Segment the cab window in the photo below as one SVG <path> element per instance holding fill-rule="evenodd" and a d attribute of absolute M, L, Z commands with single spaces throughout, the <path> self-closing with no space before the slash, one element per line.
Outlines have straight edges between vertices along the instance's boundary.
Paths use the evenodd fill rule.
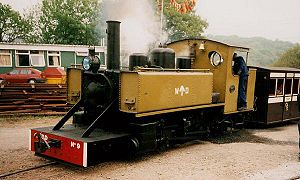
<path fill-rule="evenodd" d="M 223 62 L 224 60 L 221 55 L 221 54 L 215 51 L 210 51 L 212 52 L 209 52 L 208 56 L 210 60 L 211 65 L 215 67 L 216 67 L 220 66 Z"/>
<path fill-rule="evenodd" d="M 247 65 L 249 53 L 246 51 L 235 50 L 237 51 L 233 52 L 237 54 L 237 56 L 239 56 L 243 57 L 244 60 L 246 64 Z M 234 68 L 234 64 L 233 55 L 232 58 L 232 74 L 234 75 L 238 75 L 233 72 L 235 72 Z"/>

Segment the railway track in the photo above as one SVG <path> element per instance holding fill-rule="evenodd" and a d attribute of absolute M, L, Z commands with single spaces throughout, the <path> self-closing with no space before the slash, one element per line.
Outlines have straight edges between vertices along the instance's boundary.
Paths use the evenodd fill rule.
<path fill-rule="evenodd" d="M 17 115 L 62 115 L 71 108 L 71 104 L 67 104 L 66 85 L 46 84 L 40 84 L 18 83 L 16 84 L 11 83 L 7 84 L 0 84 L 0 116 Z"/>
<path fill-rule="evenodd" d="M 49 162 L 41 165 L 39 165 L 32 167 L 31 167 L 24 169 L 17 170 L 15 171 L 2 174 L 0 174 L 0 179 L 3 178 L 4 178 L 14 175 L 29 171 L 34 170 L 45 167 L 58 164 L 57 162 Z"/>

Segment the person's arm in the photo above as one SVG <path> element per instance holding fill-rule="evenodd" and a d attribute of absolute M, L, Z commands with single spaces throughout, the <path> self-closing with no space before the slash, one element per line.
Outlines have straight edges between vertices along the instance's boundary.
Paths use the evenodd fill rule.
<path fill-rule="evenodd" d="M 234 62 L 233 71 L 234 75 L 239 75 L 240 68 L 239 67 L 238 63 L 236 61 Z"/>
<path fill-rule="evenodd" d="M 237 71 L 237 75 L 241 75 L 243 66 L 243 62 L 242 64 L 241 59 L 238 59 L 237 62 L 237 68 L 238 66 Z"/>

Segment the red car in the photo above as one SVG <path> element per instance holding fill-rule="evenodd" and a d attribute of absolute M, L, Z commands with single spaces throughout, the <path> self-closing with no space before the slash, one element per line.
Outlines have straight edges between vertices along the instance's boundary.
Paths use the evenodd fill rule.
<path fill-rule="evenodd" d="M 39 70 L 31 68 L 16 68 L 7 73 L 3 74 L 0 74 L 0 83 L 3 81 L 14 83 L 44 83 L 46 80 L 43 76 L 41 72 Z"/>

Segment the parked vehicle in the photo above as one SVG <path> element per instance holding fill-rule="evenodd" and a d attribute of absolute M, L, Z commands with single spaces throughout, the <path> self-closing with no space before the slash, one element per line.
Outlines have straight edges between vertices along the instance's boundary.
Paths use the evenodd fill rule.
<path fill-rule="evenodd" d="M 46 81 L 45 76 L 44 78 L 42 74 L 39 70 L 32 68 L 18 68 L 11 70 L 11 71 L 4 74 L 0 74 L 0 83 L 4 81 L 12 83 L 43 83 Z"/>
<path fill-rule="evenodd" d="M 46 78 L 46 83 L 49 84 L 65 84 L 66 80 L 66 72 L 60 67 L 49 67 L 47 68 L 42 72 L 42 76 Z"/>

